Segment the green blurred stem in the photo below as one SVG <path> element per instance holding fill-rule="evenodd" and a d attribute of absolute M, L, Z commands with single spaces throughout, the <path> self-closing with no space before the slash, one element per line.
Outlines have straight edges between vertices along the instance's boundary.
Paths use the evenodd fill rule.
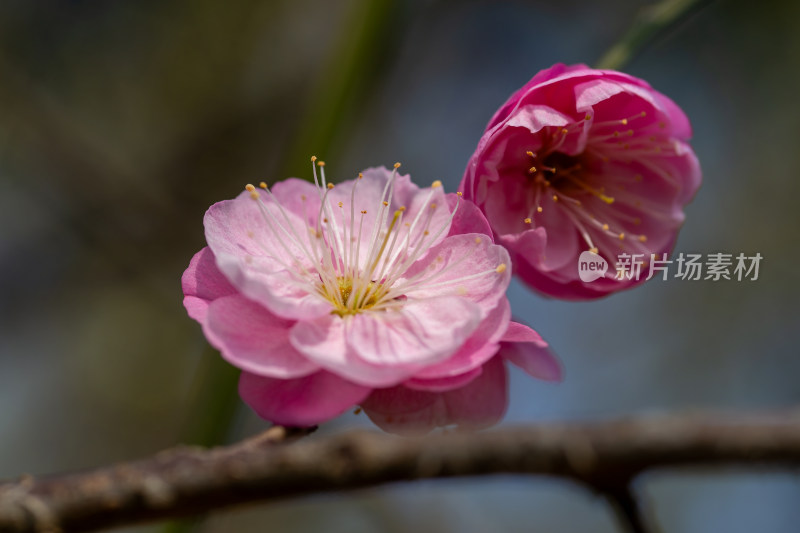
<path fill-rule="evenodd" d="M 705 4 L 709 4 L 711 0 L 664 0 L 658 4 L 642 9 L 632 26 L 624 36 L 605 53 L 597 63 L 597 68 L 619 70 L 629 63 L 633 56 L 654 40 L 657 36 L 687 17 Z"/>
<path fill-rule="evenodd" d="M 378 69 L 382 51 L 390 42 L 392 34 L 390 27 L 393 0 L 361 0 L 354 3 L 343 24 L 341 32 L 323 69 L 316 77 L 317 82 L 307 107 L 306 117 L 302 121 L 292 146 L 282 164 L 285 170 L 282 176 L 301 175 L 309 172 L 310 156 L 326 154 L 336 138 L 345 132 L 344 124 L 358 102 L 370 89 L 369 84 Z M 215 351 L 209 349 L 204 356 L 197 380 L 197 389 L 188 422 L 187 432 L 183 439 L 185 443 L 209 447 L 222 444 L 226 439 L 240 402 L 237 394 L 238 370 L 225 363 Z M 168 523 L 161 529 L 161 533 L 188 533 L 197 529 L 203 523 L 202 517 Z"/>
<path fill-rule="evenodd" d="M 280 177 L 301 176 L 310 176 L 309 159 L 314 154 L 324 159 L 328 156 L 331 148 L 338 138 L 346 137 L 348 119 L 357 112 L 356 106 L 375 88 L 371 86 L 395 35 L 391 27 L 394 0 L 361 0 L 354 3 L 348 14 L 329 60 L 324 63 L 321 70 L 315 78 L 315 85 L 303 118 L 299 122 L 299 128 L 294 142 L 288 151 Z"/>

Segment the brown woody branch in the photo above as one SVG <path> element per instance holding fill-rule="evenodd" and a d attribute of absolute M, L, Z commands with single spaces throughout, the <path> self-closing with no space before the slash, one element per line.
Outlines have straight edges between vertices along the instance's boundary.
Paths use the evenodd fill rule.
<path fill-rule="evenodd" d="M 276 427 L 261 436 L 233 446 L 209 450 L 181 447 L 162 452 L 150 458 L 87 472 L 37 479 L 27 477 L 0 486 L 0 533 L 85 531 L 199 513 L 239 504 L 314 493 L 355 489 L 398 481 L 507 473 L 551 475 L 575 480 L 610 498 L 630 532 L 647 531 L 644 519 L 629 488 L 632 480 L 643 471 L 684 466 L 730 466 L 792 468 L 800 467 L 800 418 L 795 414 L 730 417 L 697 414 L 634 418 L 592 423 L 557 423 L 474 434 L 452 433 L 410 439 L 369 432 L 358 432 L 300 442 L 291 446 L 275 445 L 279 441 L 296 439 L 309 431 Z"/>

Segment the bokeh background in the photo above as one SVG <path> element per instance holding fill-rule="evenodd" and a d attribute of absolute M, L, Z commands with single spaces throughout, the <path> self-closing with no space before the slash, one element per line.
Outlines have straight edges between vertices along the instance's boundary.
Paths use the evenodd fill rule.
<path fill-rule="evenodd" d="M 539 70 L 557 62 L 595 62 L 651 3 L 639 0 L 481 1 L 414 0 L 172 1 L 6 0 L 0 4 L 0 478 L 84 468 L 147 455 L 181 441 L 233 440 L 267 427 L 237 401 L 220 399 L 235 376 L 216 356 L 182 308 L 179 278 L 193 253 L 203 246 L 202 215 L 211 203 L 235 196 L 246 182 L 310 176 L 309 155 L 323 157 L 332 176 L 347 180 L 366 167 L 397 162 L 421 184 L 440 178 L 453 191 L 488 119 L 504 99 Z M 543 384 L 513 372 L 507 424 L 705 408 L 734 410 L 790 408 L 800 403 L 799 245 L 800 2 L 719 0 L 693 12 L 638 52 L 624 70 L 646 79 L 681 105 L 694 122 L 694 145 L 704 169 L 704 185 L 691 206 L 675 252 L 763 255 L 758 281 L 659 281 L 594 303 L 566 303 L 543 299 L 514 282 L 510 294 L 513 310 L 549 340 L 567 368 L 563 385 Z M 296 531 L 357 532 L 618 531 L 605 502 L 567 483 L 539 478 L 499 477 L 393 486 L 350 494 L 312 497 L 217 514 L 200 527 L 203 532 Z M 795 532 L 800 522 L 800 481 L 795 473 L 691 471 L 649 475 L 639 484 L 665 532 Z M 310 438 L 371 424 L 362 416 L 344 415 Z M 217 422 L 233 416 L 230 431 Z"/>

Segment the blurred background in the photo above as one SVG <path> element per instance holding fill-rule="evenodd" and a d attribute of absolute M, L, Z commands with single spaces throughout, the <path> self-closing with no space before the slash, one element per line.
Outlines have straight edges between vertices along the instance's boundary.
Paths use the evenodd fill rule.
<path fill-rule="evenodd" d="M 267 427 L 234 398 L 223 399 L 236 375 L 207 346 L 198 326 L 183 311 L 180 278 L 192 255 L 204 245 L 202 216 L 210 204 L 236 195 L 246 182 L 310 176 L 309 155 L 322 157 L 331 176 L 347 180 L 364 168 L 399 161 L 419 184 L 440 179 L 454 191 L 487 121 L 501 103 L 536 72 L 557 62 L 592 64 L 629 29 L 640 10 L 653 4 L 642 0 L 478 1 L 415 0 L 173 1 L 6 0 L 0 4 L 0 479 L 91 467 L 150 454 L 176 443 L 234 440 Z M 704 185 L 691 206 L 675 252 L 763 255 L 758 281 L 657 281 L 594 303 L 566 303 L 543 299 L 515 282 L 509 292 L 514 313 L 534 326 L 560 354 L 568 376 L 562 385 L 543 384 L 513 372 L 507 425 L 690 409 L 785 409 L 800 404 L 800 293 L 798 232 L 800 91 L 800 2 L 719 0 L 691 13 L 639 51 L 624 68 L 673 98 L 693 120 L 694 145 L 704 169 Z M 545 531 L 606 533 L 618 530 L 606 503 L 568 483 L 540 478 L 498 477 L 390 486 L 357 493 L 311 497 L 217 514 L 197 529 L 206 533 L 234 531 L 423 532 Z M 689 471 L 649 475 L 639 485 L 663 528 L 670 532 L 795 532 L 800 521 L 800 480 L 789 473 Z M 348 414 L 326 425 L 313 437 L 371 425 L 365 417 Z M 153 525 L 127 531 L 159 531 Z"/>

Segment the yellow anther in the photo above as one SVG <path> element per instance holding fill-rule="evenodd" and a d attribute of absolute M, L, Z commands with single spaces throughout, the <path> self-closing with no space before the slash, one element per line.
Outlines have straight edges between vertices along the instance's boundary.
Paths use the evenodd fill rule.
<path fill-rule="evenodd" d="M 427 230 L 426 230 L 422 233 L 426 236 L 430 234 L 431 233 Z"/>
<path fill-rule="evenodd" d="M 437 188 L 442 186 L 442 182 L 440 180 L 436 180 L 432 183 L 431 187 L 433 188 Z"/>
<path fill-rule="evenodd" d="M 630 129 L 626 132 L 628 136 L 633 136 L 634 132 L 632 129 Z"/>
<path fill-rule="evenodd" d="M 507 269 L 506 264 L 502 263 L 496 267 L 495 271 L 498 273 L 502 273 Z"/>
<path fill-rule="evenodd" d="M 317 158 L 316 156 L 311 156 L 311 160 L 312 164 L 314 162 L 316 162 Z"/>
<path fill-rule="evenodd" d="M 253 192 L 255 189 L 255 187 L 251 184 L 247 184 L 245 188 L 248 192 Z"/>
<path fill-rule="evenodd" d="M 628 119 L 623 119 L 619 122 L 621 122 L 621 124 L 626 125 L 628 124 Z"/>
<path fill-rule="evenodd" d="M 541 213 L 543 210 L 544 209 L 540 206 L 537 207 L 537 212 Z"/>
<path fill-rule="evenodd" d="M 527 171 L 531 174 L 537 173 L 536 172 L 537 170 L 535 166 L 533 166 Z"/>
<path fill-rule="evenodd" d="M 620 135 L 619 131 L 615 131 L 613 135 L 615 137 L 619 137 Z"/>
<path fill-rule="evenodd" d="M 525 224 L 530 224 L 532 223 L 532 219 L 530 218 L 525 218 L 524 221 Z"/>
<path fill-rule="evenodd" d="M 328 219 L 327 218 L 323 218 L 323 222 L 326 223 L 328 223 Z"/>
<path fill-rule="evenodd" d="M 476 237 L 474 240 L 476 244 L 480 244 L 482 241 L 480 237 Z"/>
<path fill-rule="evenodd" d="M 260 181 L 259 187 L 266 190 L 268 187 L 267 183 L 262 181 L 261 183 Z"/>
<path fill-rule="evenodd" d="M 403 213 L 406 209 L 406 207 L 404 206 L 402 206 L 398 208 L 397 212 Z"/>
<path fill-rule="evenodd" d="M 325 166 L 325 162 L 323 161 L 318 161 L 317 164 L 319 167 L 323 167 Z"/>
<path fill-rule="evenodd" d="M 463 193 L 459 191 L 460 192 L 455 193 L 458 195 L 456 196 L 462 197 L 463 195 Z"/>
<path fill-rule="evenodd" d="M 361 173 L 358 174 L 358 179 L 363 179 L 363 174 Z"/>
<path fill-rule="evenodd" d="M 589 250 L 591 253 L 598 254 L 599 252 L 598 248 L 596 247 L 594 247 Z"/>
<path fill-rule="evenodd" d="M 367 211 L 366 210 L 362 210 L 361 213 L 362 214 L 367 214 Z"/>
<path fill-rule="evenodd" d="M 647 241 L 647 237 L 644 235 L 640 235 L 638 239 L 639 239 L 639 241 L 644 243 L 645 242 Z"/>
<path fill-rule="evenodd" d="M 431 203 L 430 206 L 431 209 L 435 209 L 437 206 L 437 204 L 435 203 Z"/>
<path fill-rule="evenodd" d="M 609 225 L 604 223 L 602 227 L 604 231 L 608 231 L 609 229 Z"/>
<path fill-rule="evenodd" d="M 306 195 L 302 194 L 304 195 L 301 195 L 301 201 L 305 202 L 307 199 Z"/>
<path fill-rule="evenodd" d="M 531 151 L 526 151 L 526 155 L 531 156 L 529 157 L 534 157 L 534 153 Z"/>
<path fill-rule="evenodd" d="M 645 117 L 647 115 L 646 111 L 642 111 L 640 115 L 641 117 Z"/>
<path fill-rule="evenodd" d="M 569 133 L 568 129 L 566 128 L 562 128 L 561 133 L 566 135 L 567 134 Z"/>
<path fill-rule="evenodd" d="M 558 201 L 558 197 L 557 195 L 553 195 L 553 197 L 552 197 L 554 202 L 557 202 Z"/>
<path fill-rule="evenodd" d="M 339 201 L 341 202 L 338 202 L 338 207 L 342 208 L 343 206 L 343 202 Z"/>
<path fill-rule="evenodd" d="M 401 163 L 399 162 L 397 162 L 393 165 L 395 169 L 399 168 L 401 165 Z"/>
<path fill-rule="evenodd" d="M 587 113 L 588 114 L 586 114 L 584 119 L 587 121 L 591 119 L 591 115 Z"/>
<path fill-rule="evenodd" d="M 328 189 L 332 189 L 334 188 L 334 184 L 332 183 L 328 183 L 327 186 Z"/>
<path fill-rule="evenodd" d="M 259 199 L 260 195 L 259 192 L 254 190 L 255 191 L 250 192 L 250 195 L 251 199 L 255 200 Z"/>
<path fill-rule="evenodd" d="M 625 239 L 625 235 L 624 233 L 620 233 L 618 237 L 619 237 L 620 240 L 624 240 Z"/>
<path fill-rule="evenodd" d="M 383 201 L 382 203 L 385 207 L 389 207 L 387 206 L 389 205 L 387 201 Z"/>

